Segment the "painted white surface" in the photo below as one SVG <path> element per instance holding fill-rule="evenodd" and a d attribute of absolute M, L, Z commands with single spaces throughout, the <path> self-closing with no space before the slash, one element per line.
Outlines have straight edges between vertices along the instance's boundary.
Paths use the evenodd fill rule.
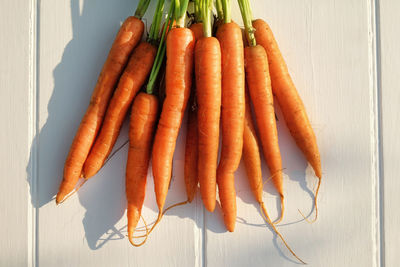
<path fill-rule="evenodd" d="M 198 196 L 195 203 L 175 209 L 168 214 L 143 248 L 133 248 L 125 238 L 126 230 L 124 183 L 126 147 L 119 151 L 106 166 L 75 195 L 59 208 L 55 206 L 53 197 L 58 188 L 66 155 L 110 46 L 121 22 L 134 11 L 137 1 L 127 0 L 58 0 L 17 1 L 0 1 L 0 28 L 5 38 L 0 38 L 0 119 L 3 126 L 0 136 L 1 157 L 0 200 L 1 217 L 0 224 L 0 266 L 296 266 L 292 257 L 262 220 L 248 185 L 243 166 L 239 168 L 236 177 L 238 209 L 238 222 L 234 233 L 225 232 L 220 208 L 212 214 L 205 212 Z M 399 86 L 396 79 L 400 64 L 398 19 L 400 4 L 394 0 L 302 0 L 268 1 L 253 0 L 254 18 L 261 17 L 270 23 L 314 127 L 320 148 L 324 176 L 319 199 L 320 216 L 316 224 L 310 225 L 301 220 L 297 208 L 309 213 L 312 207 L 311 193 L 316 181 L 311 170 L 290 137 L 279 110 L 277 110 L 280 143 L 285 170 L 286 216 L 280 230 L 297 254 L 313 266 L 396 266 L 395 255 L 400 243 L 397 227 L 400 221 L 400 215 L 394 203 L 398 203 L 397 156 L 400 150 L 398 118 Z M 185 132 L 181 131 L 174 160 L 174 174 L 167 200 L 171 204 L 184 199 L 183 165 Z M 143 216 L 151 223 L 156 216 L 156 208 L 150 172 Z M 273 217 L 277 216 L 278 203 L 275 191 L 269 182 L 265 187 L 265 200 Z M 125 124 L 116 147 L 127 141 L 127 124 Z M 242 22 L 235 0 L 233 20 Z M 146 15 L 149 24 L 154 5 Z M 269 175 L 265 163 L 263 169 L 264 179 Z"/>
<path fill-rule="evenodd" d="M 15 0 L 17 1 L 0 1 L 0 30 L 1 34 L 0 43 L 0 121 L 1 128 L 0 135 L 0 149 L 1 153 L 0 168 L 0 255 L 0 266 L 25 266 L 30 263 L 31 250 L 31 233 L 28 225 L 32 226 L 29 187 L 31 168 L 29 162 L 31 129 L 30 116 L 32 95 L 31 86 L 33 75 L 31 75 L 31 27 L 32 23 L 31 8 L 29 1 Z"/>
<path fill-rule="evenodd" d="M 381 41 L 380 46 L 380 57 L 381 71 L 380 75 L 381 97 L 381 107 L 382 111 L 381 116 L 382 135 L 381 136 L 383 153 L 382 172 L 384 184 L 383 190 L 384 202 L 383 212 L 384 218 L 384 241 L 385 260 L 386 266 L 394 266 L 398 265 L 398 249 L 400 245 L 400 234 L 399 230 L 400 220 L 400 211 L 397 204 L 400 203 L 400 196 L 398 190 L 400 187 L 400 182 L 399 177 L 400 167 L 398 163 L 400 147 L 400 142 L 399 138 L 400 132 L 400 117 L 399 112 L 400 90 L 400 85 L 398 81 L 398 71 L 400 67 L 400 57 L 398 41 L 400 34 L 400 30 L 398 26 L 398 15 L 400 11 L 400 2 L 396 1 L 384 0 L 380 2 L 380 15 L 379 19 L 380 37 Z"/>

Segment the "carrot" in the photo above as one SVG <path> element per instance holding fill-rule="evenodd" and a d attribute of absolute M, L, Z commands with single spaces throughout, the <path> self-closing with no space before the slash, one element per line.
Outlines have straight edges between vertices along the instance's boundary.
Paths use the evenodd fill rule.
<path fill-rule="evenodd" d="M 276 228 L 272 222 L 269 216 L 262 198 L 263 189 L 263 185 L 261 169 L 261 161 L 260 157 L 259 144 L 255 128 L 253 122 L 248 92 L 246 89 L 246 105 L 243 141 L 243 158 L 245 166 L 246 172 L 250 185 L 251 189 L 256 200 L 260 205 L 261 213 L 265 221 L 270 224 L 274 231 L 280 238 L 291 253 L 301 262 L 305 265 L 305 262 L 299 258 L 287 243 L 283 237 Z"/>
<path fill-rule="evenodd" d="M 135 96 L 145 82 L 153 64 L 154 58 L 156 54 L 156 47 L 148 42 L 142 42 L 135 48 L 127 66 L 120 80 L 108 107 L 100 132 L 87 158 L 83 167 L 83 177 L 87 179 L 92 177 L 100 170 L 111 151 L 118 137 L 124 118 Z"/>
<path fill-rule="evenodd" d="M 60 185 L 56 200 L 58 205 L 75 187 L 81 174 L 83 165 L 91 148 L 93 143 L 102 123 L 105 112 L 116 83 L 129 58 L 131 52 L 141 38 L 144 30 L 144 25 L 141 19 L 147 7 L 149 0 L 141 0 L 136 11 L 135 16 L 128 17 L 122 25 L 115 39 L 99 77 L 91 97 L 90 103 L 72 143 L 71 147 L 64 166 L 63 179 Z"/>
<path fill-rule="evenodd" d="M 184 173 L 185 185 L 189 203 L 192 202 L 196 192 L 198 183 L 198 172 L 197 168 L 198 156 L 198 141 L 197 118 L 197 105 L 195 97 L 195 83 L 192 83 L 192 90 L 190 100 L 190 104 L 188 109 L 187 130 L 186 139 L 185 154 Z M 196 23 L 189 26 L 194 35 L 195 41 L 201 38 L 203 34 L 202 25 L 201 23 Z"/>
<path fill-rule="evenodd" d="M 166 47 L 166 97 L 164 101 L 155 137 L 152 154 L 152 165 L 154 180 L 156 199 L 159 210 L 159 218 L 161 216 L 167 194 L 172 172 L 172 161 L 179 130 L 190 93 L 192 79 L 193 59 L 194 37 L 192 31 L 186 28 L 182 28 L 184 21 L 184 16 L 187 6 L 187 0 L 183 0 L 180 4 L 178 9 L 175 2 L 175 15 L 178 28 L 171 29 L 167 36 Z"/>
<path fill-rule="evenodd" d="M 141 93 L 138 94 L 133 103 L 130 121 L 129 140 L 129 148 L 126 172 L 126 185 L 127 207 L 128 229 L 128 237 L 130 242 L 134 245 L 133 238 L 133 233 L 140 218 L 145 195 L 146 180 L 151 151 L 151 147 L 155 125 L 158 114 L 158 98 L 151 94 Z"/>
<path fill-rule="evenodd" d="M 281 188 L 281 181 L 277 180 L 276 177 L 282 177 L 281 169 L 281 160 L 278 143 L 275 116 L 273 108 L 273 100 L 269 77 L 268 61 L 264 48 L 256 44 L 256 39 L 254 36 L 254 30 L 251 22 L 252 18 L 249 0 L 238 0 L 239 5 L 245 26 L 246 33 L 250 46 L 246 47 L 244 52 L 245 58 L 245 63 L 246 79 L 250 94 L 254 107 L 257 123 L 262 141 L 263 152 L 269 166 L 273 181 L 279 192 Z M 261 200 L 260 206 L 264 220 L 269 224 L 274 231 L 280 238 L 288 249 L 302 264 L 307 264 L 300 259 L 288 245 L 271 220 L 260 195 L 260 189 L 256 188 L 256 197 L 257 201 Z M 258 184 L 260 179 L 257 175 L 261 172 L 259 164 L 244 164 L 249 170 L 247 171 L 250 175 L 254 173 L 257 176 L 249 176 L 250 180 L 255 179 L 251 184 Z M 247 146 L 256 144 L 256 141 L 245 145 L 251 152 L 254 157 L 258 150 Z M 249 105 L 247 105 L 247 120 L 250 120 Z M 281 219 L 283 215 L 283 206 L 282 208 Z M 281 201 L 283 198 L 283 194 L 281 194 Z"/>
<path fill-rule="evenodd" d="M 197 168 L 198 156 L 198 142 L 197 119 L 197 110 L 196 103 L 194 98 L 194 94 L 192 94 L 188 113 L 187 128 L 186 141 L 185 152 L 184 175 L 185 185 L 189 203 L 192 202 L 196 192 L 198 183 L 198 172 Z"/>
<path fill-rule="evenodd" d="M 195 23 L 190 26 L 190 30 L 193 32 L 195 41 L 196 41 L 202 38 L 203 36 L 203 25 L 200 21 L 199 23 Z"/>
<path fill-rule="evenodd" d="M 146 93 L 139 94 L 134 102 L 132 109 L 130 133 L 130 148 L 128 156 L 126 183 L 126 192 L 128 203 L 128 210 L 127 214 L 128 222 L 128 237 L 131 244 L 135 246 L 140 246 L 145 243 L 148 237 L 161 218 L 161 214 L 149 232 L 146 224 L 146 235 L 134 238 L 146 237 L 140 244 L 135 244 L 133 240 L 133 233 L 141 216 L 141 211 L 145 195 L 145 189 L 148 167 L 151 151 L 151 147 L 155 128 L 155 124 L 158 114 L 158 98 L 153 95 L 161 68 L 165 55 L 165 37 L 170 27 L 163 27 L 157 54 L 150 74 L 146 89 Z M 160 21 L 163 11 L 165 0 L 158 0 L 155 16 L 150 31 L 150 35 L 155 41 L 158 34 Z M 166 25 L 170 25 L 172 21 L 173 4 L 171 4 Z"/>
<path fill-rule="evenodd" d="M 251 99 L 253 103 L 255 112 L 256 120 L 259 132 L 264 155 L 268 166 L 273 177 L 273 182 L 280 196 L 282 203 L 284 199 L 283 191 L 281 155 L 280 154 L 273 102 L 273 97 L 270 84 L 268 65 L 267 58 L 265 51 L 260 45 L 246 47 L 244 51 L 245 56 L 246 76 L 248 83 Z M 283 216 L 282 212 L 279 222 Z"/>
<path fill-rule="evenodd" d="M 242 35 L 241 30 L 237 24 L 231 21 L 230 16 L 230 1 L 223 0 L 224 14 L 224 23 L 217 29 L 217 37 L 221 45 L 222 63 L 222 109 L 221 113 L 222 131 L 222 143 L 220 160 L 217 171 L 217 182 L 219 190 L 219 196 L 224 216 L 225 225 L 229 231 L 233 232 L 235 227 L 236 215 L 236 196 L 234 184 L 234 173 L 237 169 L 239 165 L 242 153 L 243 141 L 243 133 L 245 110 L 244 87 L 245 74 L 244 67 L 244 59 Z"/>
<path fill-rule="evenodd" d="M 251 111 L 249 95 L 246 89 L 246 95 L 245 99 L 246 104 L 245 109 L 245 117 L 243 139 L 243 159 L 245 166 L 246 172 L 250 185 L 252 191 L 255 198 L 258 203 L 262 203 L 263 183 L 262 179 L 260 154 L 259 147 L 259 143 L 256 132 L 253 122 Z"/>
<path fill-rule="evenodd" d="M 254 106 L 255 115 L 261 142 L 263 154 L 270 171 L 274 185 L 281 199 L 281 217 L 274 223 L 278 223 L 283 219 L 284 213 L 284 199 L 283 186 L 282 163 L 279 145 L 273 102 L 273 97 L 269 72 L 267 55 L 263 47 L 257 44 L 254 34 L 254 30 L 248 17 L 243 17 L 243 20 L 250 26 L 246 26 L 246 34 L 249 45 L 244 49 L 245 61 L 246 80 L 249 88 L 250 97 Z M 245 4 L 246 0 L 241 5 L 241 10 Z"/>
<path fill-rule="evenodd" d="M 219 41 L 215 37 L 211 37 L 210 6 L 210 0 L 201 0 L 202 5 L 201 9 L 202 15 L 204 37 L 197 41 L 195 49 L 195 70 L 198 107 L 198 172 L 201 196 L 205 207 L 208 211 L 213 212 L 215 208 L 216 196 L 216 175 L 218 155 L 219 135 L 219 128 L 221 101 L 221 53 Z"/>
<path fill-rule="evenodd" d="M 272 90 L 277 99 L 290 132 L 294 139 L 297 145 L 301 150 L 313 168 L 318 180 L 318 184 L 314 200 L 316 212 L 314 222 L 318 217 L 317 198 L 321 180 L 322 174 L 320 156 L 315 135 L 312 128 L 302 101 L 290 76 L 285 62 L 272 32 L 268 24 L 260 19 L 253 21 L 253 25 L 256 30 L 255 35 L 259 44 L 263 46 L 268 56 L 269 65 L 271 76 Z"/>

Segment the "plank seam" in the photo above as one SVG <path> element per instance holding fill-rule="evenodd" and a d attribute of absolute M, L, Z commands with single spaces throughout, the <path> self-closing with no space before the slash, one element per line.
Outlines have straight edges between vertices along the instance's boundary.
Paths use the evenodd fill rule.
<path fill-rule="evenodd" d="M 28 266 L 33 267 L 37 266 L 37 211 L 36 207 L 37 197 L 37 139 L 36 139 L 38 132 L 37 108 L 38 98 L 37 92 L 38 84 L 37 74 L 38 60 L 37 62 L 38 48 L 37 41 L 38 25 L 37 21 L 38 15 L 38 1 L 34 0 L 30 2 L 29 35 L 29 86 L 28 90 L 29 98 L 29 125 L 28 127 L 29 131 L 28 135 L 29 155 L 30 160 L 28 169 L 29 181 L 30 187 L 27 192 L 28 196 L 28 205 L 27 226 L 28 235 L 27 239 L 28 245 Z"/>
<path fill-rule="evenodd" d="M 384 251 L 383 206 L 383 186 L 381 186 L 383 179 L 383 163 L 381 125 L 381 79 L 380 56 L 379 7 L 379 0 L 370 0 L 368 3 L 368 10 L 369 14 L 368 19 L 368 47 L 369 57 L 370 111 L 371 157 L 372 192 L 372 224 L 373 266 L 385 266 Z"/>
<path fill-rule="evenodd" d="M 380 0 L 375 0 L 375 37 L 376 35 L 375 44 L 376 52 L 375 56 L 376 70 L 376 77 L 377 111 L 377 135 L 378 142 L 379 170 L 379 189 L 378 193 L 379 207 L 379 227 L 380 233 L 379 237 L 380 253 L 380 262 L 379 262 L 382 267 L 385 266 L 385 240 L 384 221 L 385 217 L 384 202 L 384 165 L 383 150 L 383 146 L 382 107 L 382 85 L 381 52 L 381 42 L 380 19 Z"/>

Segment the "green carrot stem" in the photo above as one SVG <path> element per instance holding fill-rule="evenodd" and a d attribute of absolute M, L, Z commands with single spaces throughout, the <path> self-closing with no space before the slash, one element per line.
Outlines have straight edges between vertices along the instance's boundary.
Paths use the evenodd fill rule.
<path fill-rule="evenodd" d="M 223 20 L 224 16 L 223 8 L 222 4 L 223 5 L 221 0 L 215 0 L 215 5 L 217 13 L 217 19 L 219 20 Z"/>
<path fill-rule="evenodd" d="M 174 3 L 172 0 L 171 3 L 169 10 L 167 19 L 165 23 L 165 24 L 160 41 L 155 59 L 149 78 L 148 85 L 147 83 L 146 93 L 151 94 L 153 94 L 155 84 L 165 56 L 166 47 L 165 43 L 165 39 L 167 34 L 167 31 L 169 31 L 173 20 L 174 10 Z"/>
<path fill-rule="evenodd" d="M 222 5 L 223 13 L 224 23 L 230 23 L 231 21 L 231 1 L 229 0 L 222 0 Z"/>
<path fill-rule="evenodd" d="M 247 38 L 250 46 L 254 46 L 256 45 L 256 41 L 255 36 L 254 34 L 255 30 L 252 25 L 252 15 L 250 5 L 248 0 L 238 0 L 238 2 L 241 13 L 245 27 L 246 35 Z"/>
<path fill-rule="evenodd" d="M 176 22 L 177 27 L 184 27 L 185 17 L 186 19 L 186 13 L 188 5 L 189 0 L 175 0 L 175 15 L 174 15 Z"/>
<path fill-rule="evenodd" d="M 212 4 L 211 0 L 200 0 L 200 8 L 201 16 L 203 24 L 203 28 L 204 36 L 206 37 L 210 37 L 212 36 L 211 17 L 211 4 Z"/>
<path fill-rule="evenodd" d="M 152 23 L 150 28 L 149 35 L 147 41 L 155 45 L 157 44 L 159 37 L 160 26 L 164 8 L 164 4 L 165 0 L 158 0 L 156 9 L 154 15 Z"/>
<path fill-rule="evenodd" d="M 151 0 L 140 0 L 138 4 L 137 8 L 135 12 L 135 17 L 140 18 L 141 20 L 144 15 L 149 5 L 150 1 Z"/>
<path fill-rule="evenodd" d="M 201 16 L 201 11 L 200 7 L 201 5 L 200 0 L 194 0 L 194 6 L 195 22 L 197 22 L 198 23 L 202 21 Z"/>

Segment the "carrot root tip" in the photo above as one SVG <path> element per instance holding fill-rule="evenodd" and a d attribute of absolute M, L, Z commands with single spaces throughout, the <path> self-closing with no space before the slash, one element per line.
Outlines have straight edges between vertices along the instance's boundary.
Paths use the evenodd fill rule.
<path fill-rule="evenodd" d="M 318 218 L 318 210 L 317 199 L 321 183 L 321 178 L 318 177 L 318 183 L 317 188 L 315 192 L 314 199 L 315 215 L 314 219 L 310 220 L 309 221 L 305 215 L 298 209 L 298 211 L 306 222 L 310 224 L 315 223 Z"/>
<path fill-rule="evenodd" d="M 279 224 L 282 220 L 284 215 L 285 207 L 284 200 L 284 196 L 282 195 L 280 195 L 281 205 L 281 213 L 279 218 L 274 222 L 273 223 L 274 225 Z"/>
<path fill-rule="evenodd" d="M 283 237 L 272 222 L 265 207 L 264 202 L 261 202 L 260 204 L 260 208 L 261 214 L 263 218 L 272 228 L 275 233 L 282 241 L 286 247 L 296 259 L 300 261 L 302 264 L 307 265 L 307 263 L 305 262 L 295 254 L 296 253 L 292 250 Z"/>
<path fill-rule="evenodd" d="M 134 231 L 133 229 L 132 233 L 128 233 L 128 237 L 129 241 L 133 246 L 138 247 L 142 246 L 147 240 L 150 233 L 148 229 L 147 223 L 146 222 L 143 216 L 141 215 L 140 215 L 145 225 L 146 230 L 146 234 L 147 235 L 141 236 L 146 238 L 141 242 L 139 243 L 134 243 L 133 238 L 140 238 L 138 237 L 134 237 L 133 235 Z"/>

